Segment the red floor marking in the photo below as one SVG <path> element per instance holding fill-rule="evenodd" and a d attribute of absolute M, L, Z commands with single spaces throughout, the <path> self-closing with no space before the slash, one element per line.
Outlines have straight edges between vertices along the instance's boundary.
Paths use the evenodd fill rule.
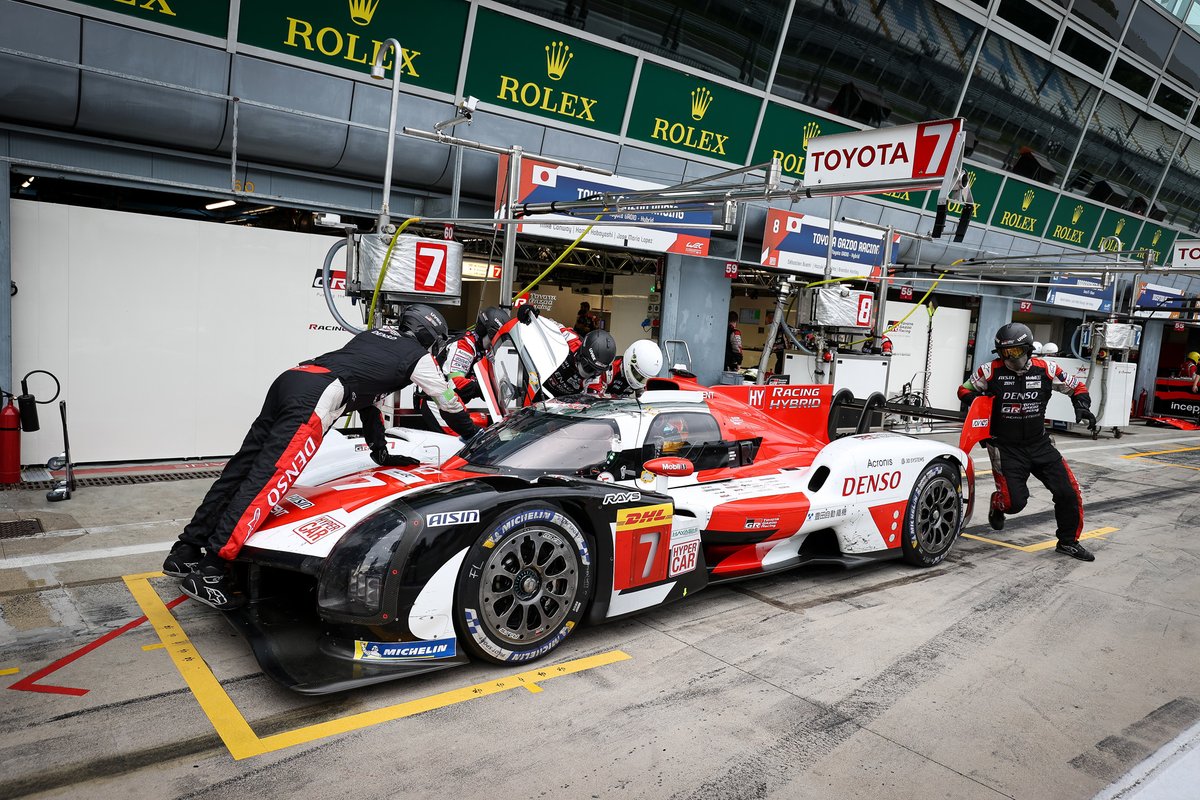
<path fill-rule="evenodd" d="M 147 616 L 142 616 L 117 629 L 110 632 L 68 655 L 10 685 L 8 688 L 14 690 L 82 696 L 91 690 L 87 689 L 48 685 L 38 685 L 37 681 L 69 664 L 122 634 L 139 626 L 147 621 Z M 186 595 L 182 595 L 165 605 L 168 609 L 173 608 L 188 599 Z"/>

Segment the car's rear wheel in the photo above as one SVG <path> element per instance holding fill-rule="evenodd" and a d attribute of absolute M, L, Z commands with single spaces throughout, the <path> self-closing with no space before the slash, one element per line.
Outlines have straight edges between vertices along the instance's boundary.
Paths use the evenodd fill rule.
<path fill-rule="evenodd" d="M 460 571 L 455 610 L 460 637 L 474 656 L 497 663 L 523 662 L 542 657 L 558 646 L 570 633 L 583 614 L 591 593 L 594 570 L 591 550 L 585 535 L 571 518 L 551 504 L 538 504 L 513 508 L 499 518 L 470 549 Z"/>
<path fill-rule="evenodd" d="M 957 467 L 940 459 L 931 463 L 920 473 L 910 493 L 905 518 L 902 544 L 904 559 L 914 565 L 928 567 L 940 563 L 948 553 L 961 530 L 963 518 L 963 507 L 960 476 Z"/>

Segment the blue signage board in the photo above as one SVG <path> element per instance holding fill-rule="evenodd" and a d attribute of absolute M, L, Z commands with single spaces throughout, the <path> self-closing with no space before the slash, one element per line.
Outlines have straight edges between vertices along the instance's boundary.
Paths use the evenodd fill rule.
<path fill-rule="evenodd" d="M 1047 293 L 1047 302 L 1053 305 L 1107 313 L 1112 311 L 1113 287 L 1104 288 L 1095 280 L 1067 275 L 1054 275 Z"/>

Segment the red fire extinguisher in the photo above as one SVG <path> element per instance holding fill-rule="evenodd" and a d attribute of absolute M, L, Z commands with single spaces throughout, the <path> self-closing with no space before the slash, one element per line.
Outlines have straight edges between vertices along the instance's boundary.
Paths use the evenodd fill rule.
<path fill-rule="evenodd" d="M 1147 390 L 1143 388 L 1136 402 L 1133 416 L 1136 418 L 1141 418 L 1145 416 L 1147 397 Z"/>
<path fill-rule="evenodd" d="M 19 483 L 21 479 L 20 442 L 20 415 L 13 403 L 12 396 L 8 395 L 8 402 L 0 411 L 0 484 L 12 484 Z"/>

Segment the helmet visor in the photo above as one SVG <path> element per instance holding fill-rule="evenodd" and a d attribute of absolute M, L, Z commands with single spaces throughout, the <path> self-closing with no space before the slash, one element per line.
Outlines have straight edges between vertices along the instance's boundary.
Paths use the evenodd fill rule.
<path fill-rule="evenodd" d="M 1000 348 L 1000 357 L 1006 360 L 1019 360 L 1026 354 L 1026 346 L 1011 346 Z"/>

